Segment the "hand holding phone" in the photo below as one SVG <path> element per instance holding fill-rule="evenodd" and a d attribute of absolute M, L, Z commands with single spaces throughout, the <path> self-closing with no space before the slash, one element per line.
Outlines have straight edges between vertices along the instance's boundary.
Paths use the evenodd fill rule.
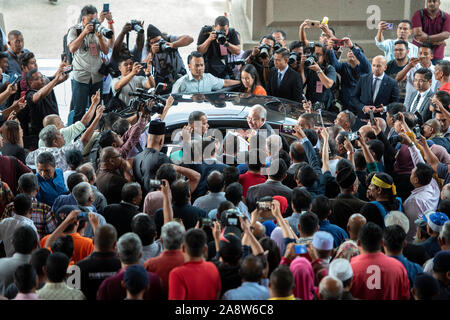
<path fill-rule="evenodd" d="M 103 6 L 103 12 L 107 13 L 108 11 L 109 13 L 109 3 L 104 3 Z"/>
<path fill-rule="evenodd" d="M 376 124 L 375 122 L 373 110 L 372 109 L 370 110 L 369 111 L 370 122 L 372 126 L 375 126 Z"/>

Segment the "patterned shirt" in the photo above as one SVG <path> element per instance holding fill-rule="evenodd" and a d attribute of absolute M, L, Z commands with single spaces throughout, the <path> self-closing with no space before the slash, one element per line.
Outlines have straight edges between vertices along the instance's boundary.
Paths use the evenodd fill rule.
<path fill-rule="evenodd" d="M 360 254 L 356 241 L 352 240 L 348 240 L 344 242 L 338 247 L 336 255 L 334 259 L 342 258 L 346 259 L 350 261 L 353 257 L 358 255 Z"/>
<path fill-rule="evenodd" d="M 36 227 L 38 233 L 41 239 L 47 234 L 51 234 L 57 227 L 57 223 L 55 215 L 50 206 L 41 202 L 37 201 L 37 199 L 33 197 L 32 200 L 32 208 L 31 219 Z M 11 217 L 15 214 L 14 203 L 9 203 L 6 207 L 1 218 L 2 220 L 6 218 Z"/>
<path fill-rule="evenodd" d="M 12 192 L 7 183 L 3 182 L 1 182 L 0 187 L 0 211 L 2 214 L 8 204 L 14 200 L 14 196 Z M 2 218 L 0 220 L 3 220 L 3 216 Z"/>
<path fill-rule="evenodd" d="M 37 297 L 41 300 L 87 300 L 81 290 L 69 288 L 63 281 L 59 283 L 46 283 L 43 288 L 36 292 Z"/>
<path fill-rule="evenodd" d="M 26 165 L 37 166 L 37 158 L 41 153 L 46 152 L 50 152 L 55 157 L 56 167 L 61 169 L 63 172 L 70 169 L 66 161 L 65 157 L 65 153 L 70 150 L 76 149 L 83 153 L 83 145 L 80 139 L 75 142 L 67 144 L 61 148 L 53 147 L 43 147 L 29 153 L 26 159 Z"/>

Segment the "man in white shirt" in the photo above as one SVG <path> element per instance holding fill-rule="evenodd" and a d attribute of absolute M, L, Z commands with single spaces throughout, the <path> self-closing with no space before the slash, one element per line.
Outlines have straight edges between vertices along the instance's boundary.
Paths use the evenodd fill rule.
<path fill-rule="evenodd" d="M 388 24 L 384 21 L 380 21 L 378 25 L 378 31 L 375 40 L 377 47 L 384 52 L 384 54 L 388 62 L 395 59 L 394 54 L 395 41 L 399 40 L 403 40 L 408 42 L 408 58 L 416 58 L 418 55 L 418 47 L 412 43 L 408 41 L 410 35 L 412 31 L 412 25 L 411 21 L 407 20 L 401 20 L 398 25 L 397 30 L 397 39 L 384 39 L 383 35 L 383 31 L 388 29 Z"/>
<path fill-rule="evenodd" d="M 410 145 L 409 149 L 411 153 L 411 157 L 416 167 L 411 171 L 410 181 L 414 188 L 410 195 L 406 200 L 404 204 L 404 211 L 408 218 L 410 223 L 410 227 L 407 236 L 407 241 L 412 241 L 414 236 L 416 233 L 416 227 L 415 220 L 422 217 L 423 213 L 429 210 L 435 210 L 438 205 L 440 194 L 440 190 L 438 185 L 433 176 L 434 170 L 427 164 L 425 164 L 418 149 L 412 144 L 411 140 L 405 139 Z M 407 135 L 401 134 L 404 138 Z"/>
<path fill-rule="evenodd" d="M 0 222 L 0 240 L 3 241 L 4 245 L 5 252 L 7 257 L 12 257 L 15 251 L 12 240 L 15 230 L 22 226 L 29 226 L 35 231 L 37 239 L 39 239 L 37 229 L 31 219 L 32 207 L 32 200 L 30 196 L 26 194 L 19 194 L 15 197 L 14 202 L 15 214 L 11 217 L 5 219 Z"/>

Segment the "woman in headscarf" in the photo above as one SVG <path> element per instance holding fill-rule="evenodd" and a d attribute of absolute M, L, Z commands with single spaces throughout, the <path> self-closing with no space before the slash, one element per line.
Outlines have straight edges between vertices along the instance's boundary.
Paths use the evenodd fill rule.
<path fill-rule="evenodd" d="M 316 298 L 316 294 L 314 284 L 314 272 L 310 262 L 305 258 L 301 257 L 297 257 L 291 262 L 290 266 L 290 270 L 294 277 L 295 288 L 294 289 L 294 297 L 304 300 L 313 300 Z"/>

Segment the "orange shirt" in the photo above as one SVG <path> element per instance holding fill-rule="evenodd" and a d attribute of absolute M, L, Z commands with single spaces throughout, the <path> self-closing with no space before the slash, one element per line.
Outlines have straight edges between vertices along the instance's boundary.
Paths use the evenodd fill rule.
<path fill-rule="evenodd" d="M 267 95 L 266 91 L 262 86 L 258 85 L 255 88 L 255 90 L 253 92 L 254 95 L 260 95 L 265 96 Z"/>
<path fill-rule="evenodd" d="M 73 263 L 77 263 L 77 262 L 82 260 L 88 256 L 93 252 L 94 248 L 93 240 L 87 237 L 83 237 L 78 233 L 71 234 L 74 244 L 74 249 L 73 258 L 72 256 Z M 45 244 L 47 240 L 50 235 L 47 235 L 41 239 L 40 243 L 43 248 L 45 247 Z"/>

